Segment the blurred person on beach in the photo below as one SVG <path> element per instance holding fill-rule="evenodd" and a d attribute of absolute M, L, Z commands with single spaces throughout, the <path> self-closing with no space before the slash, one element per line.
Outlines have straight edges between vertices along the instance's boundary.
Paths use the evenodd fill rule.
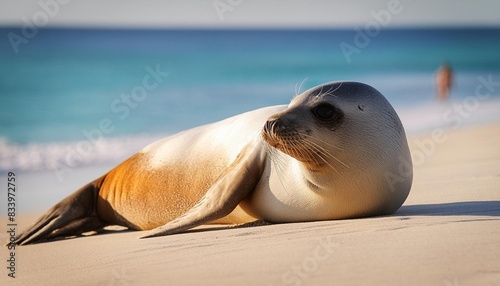
<path fill-rule="evenodd" d="M 449 64 L 445 62 L 445 63 L 441 65 L 436 74 L 436 80 L 437 96 L 440 101 L 445 101 L 447 100 L 449 96 L 450 90 L 453 80 L 453 73 L 451 68 Z"/>

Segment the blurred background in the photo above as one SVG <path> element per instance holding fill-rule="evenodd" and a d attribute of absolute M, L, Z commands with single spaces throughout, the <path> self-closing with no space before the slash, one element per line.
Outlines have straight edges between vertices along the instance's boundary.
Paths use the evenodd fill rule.
<path fill-rule="evenodd" d="M 407 0 L 347 1 L 270 1 L 230 0 L 202 1 L 79 1 L 75 0 L 1 1 L 0 7 L 0 171 L 47 172 L 61 181 L 74 168 L 117 164 L 155 139 L 189 128 L 269 105 L 286 104 L 297 94 L 321 83 L 339 80 L 361 81 L 373 86 L 388 98 L 400 116 L 408 134 L 416 134 L 438 128 L 452 128 L 500 120 L 500 1 L 411 1 Z"/>

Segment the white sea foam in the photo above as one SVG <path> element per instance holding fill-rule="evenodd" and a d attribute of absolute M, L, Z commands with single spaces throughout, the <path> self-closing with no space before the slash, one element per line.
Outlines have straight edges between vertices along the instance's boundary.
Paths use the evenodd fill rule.
<path fill-rule="evenodd" d="M 65 167 L 72 168 L 91 165 L 116 164 L 122 161 L 140 150 L 148 144 L 164 136 L 159 135 L 138 135 L 140 136 L 110 138 L 102 139 L 95 142 L 85 141 L 57 142 L 41 143 L 19 144 L 8 142 L 5 138 L 0 138 L 0 172 L 5 172 L 18 170 L 25 171 L 35 171 L 48 170 Z"/>

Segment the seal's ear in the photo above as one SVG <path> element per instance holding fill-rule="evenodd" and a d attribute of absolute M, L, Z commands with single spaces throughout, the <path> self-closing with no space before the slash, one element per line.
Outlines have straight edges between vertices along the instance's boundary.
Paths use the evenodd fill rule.
<path fill-rule="evenodd" d="M 232 212 L 238 205 L 255 187 L 261 177 L 264 170 L 266 154 L 265 148 L 261 148 L 261 144 L 252 141 L 244 148 L 237 158 L 226 170 L 210 188 L 197 204 L 184 214 L 163 226 L 153 229 L 146 235 L 139 238 L 146 238 L 169 235 L 179 233 L 189 229 L 224 217 Z M 255 139 L 259 140 L 260 137 Z"/>

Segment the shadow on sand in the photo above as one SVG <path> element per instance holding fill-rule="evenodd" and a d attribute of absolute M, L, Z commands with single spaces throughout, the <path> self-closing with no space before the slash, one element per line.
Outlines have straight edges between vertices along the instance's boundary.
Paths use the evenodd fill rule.
<path fill-rule="evenodd" d="M 477 216 L 500 216 L 500 201 L 472 201 L 470 202 L 457 202 L 453 203 L 431 204 L 412 205 L 408 206 L 402 206 L 396 213 L 396 215 L 407 216 L 458 216 L 462 215 Z"/>
<path fill-rule="evenodd" d="M 395 215 L 404 216 L 473 216 L 485 216 L 500 217 L 500 201 L 473 201 L 469 202 L 462 202 L 433 204 L 427 204 L 403 206 L 397 211 Z M 130 232 L 133 230 L 125 229 L 114 230 L 108 229 L 100 229 L 91 234 L 85 235 L 76 235 L 72 237 L 60 237 L 48 240 L 44 240 L 37 243 L 40 243 L 69 239 L 97 235 L 107 235 L 117 233 Z M 192 229 L 186 232 L 187 233 L 200 232 L 218 230 L 225 230 L 233 228 L 243 227 L 251 225 L 255 223 L 250 223 L 240 226 L 233 226 L 231 227 L 216 225 L 200 229 Z M 138 236 L 145 233 L 138 232 Z"/>

